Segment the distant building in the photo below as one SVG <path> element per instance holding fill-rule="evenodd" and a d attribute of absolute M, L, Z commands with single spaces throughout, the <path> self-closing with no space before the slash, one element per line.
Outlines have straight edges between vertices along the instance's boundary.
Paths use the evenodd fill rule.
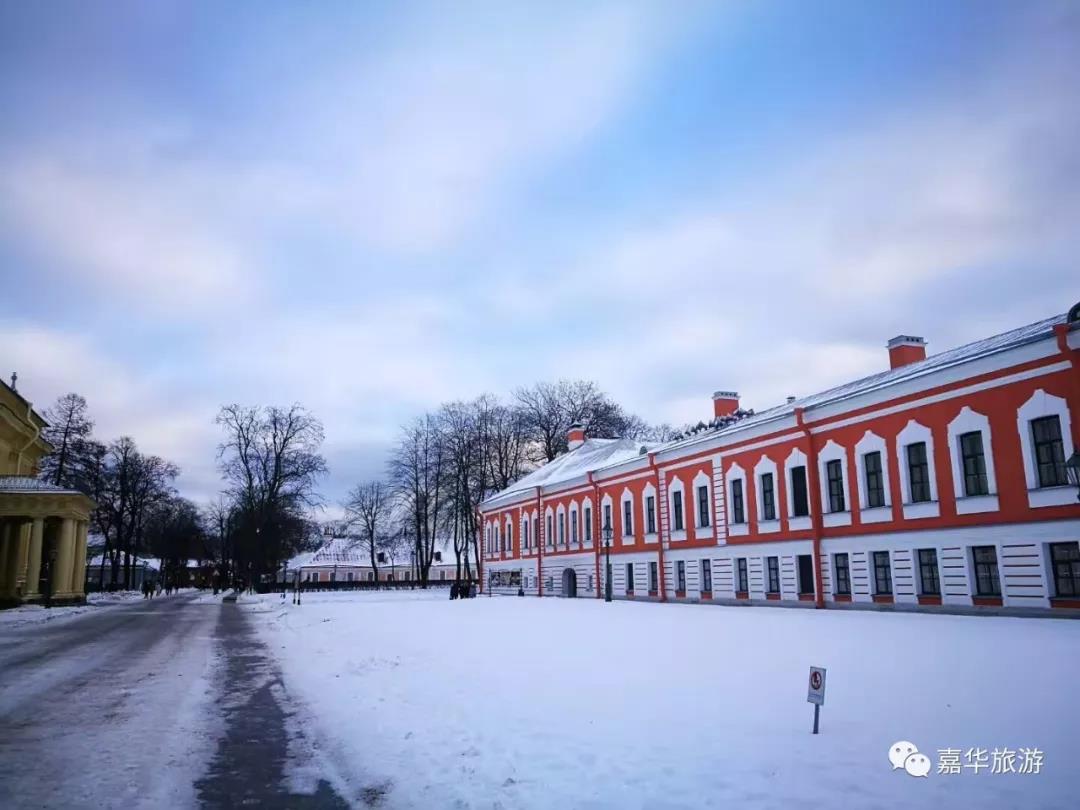
<path fill-rule="evenodd" d="M 87 534 L 93 501 L 82 493 L 49 484 L 37 478 L 41 459 L 53 449 L 41 436 L 47 423 L 11 385 L 0 381 L 0 605 L 41 602 L 49 595 L 54 602 L 73 603 L 85 600 L 83 574 L 85 569 Z"/>
<path fill-rule="evenodd" d="M 375 572 L 371 566 L 370 556 L 360 541 L 353 537 L 338 537 L 330 539 L 316 551 L 299 555 L 288 562 L 279 572 L 278 582 L 284 578 L 290 584 L 294 583 L 298 574 L 301 582 L 315 583 L 375 581 Z M 411 560 L 391 559 L 386 552 L 379 551 L 376 559 L 379 581 L 411 582 L 417 580 L 417 573 L 411 564 Z M 456 575 L 456 562 L 452 554 L 447 558 L 445 549 L 435 549 L 432 565 L 429 570 L 429 582 L 453 581 Z"/>

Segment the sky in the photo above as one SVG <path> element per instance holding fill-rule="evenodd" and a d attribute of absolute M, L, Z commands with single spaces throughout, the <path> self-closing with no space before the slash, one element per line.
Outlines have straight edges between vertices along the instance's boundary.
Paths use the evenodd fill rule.
<path fill-rule="evenodd" d="M 886 340 L 899 333 L 925 336 L 932 353 L 1066 311 L 1080 296 L 1080 4 L 1068 2 L 862 2 L 372 3 L 28 2 L 0 0 L 0 375 L 18 371 L 20 392 L 42 409 L 68 390 L 86 396 L 101 439 L 131 434 L 142 448 L 180 464 L 179 491 L 201 503 L 218 493 L 216 413 L 223 403 L 305 405 L 325 423 L 329 474 L 322 489 L 330 508 L 359 480 L 380 475 L 400 424 L 444 402 L 558 378 L 589 378 L 646 421 L 680 424 L 710 417 L 713 390 L 738 390 L 744 407 L 763 408 L 886 368 Z"/>

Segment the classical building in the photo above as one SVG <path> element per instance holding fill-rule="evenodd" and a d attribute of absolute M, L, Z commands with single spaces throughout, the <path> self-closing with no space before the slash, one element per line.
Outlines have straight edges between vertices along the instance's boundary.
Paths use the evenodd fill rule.
<path fill-rule="evenodd" d="M 40 459 L 52 449 L 41 435 L 46 422 L 12 385 L 0 382 L 0 605 L 47 601 L 67 603 L 83 601 L 87 530 L 93 502 L 84 494 L 45 483 L 37 478 Z"/>
<path fill-rule="evenodd" d="M 676 441 L 660 444 L 587 438 L 579 428 L 572 429 L 568 452 L 485 501 L 480 508 L 485 588 L 512 593 L 601 597 L 609 585 L 613 598 L 741 604 L 970 611 L 1059 612 L 1080 609 L 1080 307 L 1067 313 L 928 357 L 922 337 L 899 336 L 887 342 L 889 368 L 871 376 L 755 413 L 740 410 L 737 392 L 714 393 L 714 422 Z"/>

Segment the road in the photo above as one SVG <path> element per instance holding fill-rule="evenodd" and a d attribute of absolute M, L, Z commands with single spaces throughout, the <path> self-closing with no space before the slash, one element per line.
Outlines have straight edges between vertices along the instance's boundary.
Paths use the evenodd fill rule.
<path fill-rule="evenodd" d="M 0 808 L 223 808 L 244 805 L 275 808 L 338 808 L 347 807 L 309 761 L 301 767 L 316 776 L 306 790 L 293 791 L 290 771 L 304 755 L 302 741 L 289 718 L 294 714 L 272 661 L 238 608 L 207 595 L 188 594 L 99 608 L 68 618 L 0 632 Z"/>

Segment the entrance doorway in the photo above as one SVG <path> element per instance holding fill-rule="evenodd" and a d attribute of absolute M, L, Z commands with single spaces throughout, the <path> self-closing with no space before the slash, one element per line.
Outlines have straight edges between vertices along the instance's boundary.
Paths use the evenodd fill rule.
<path fill-rule="evenodd" d="M 576 574 L 575 570 L 571 568 L 566 568 L 562 575 L 562 596 L 567 597 L 576 597 L 577 593 L 577 589 Z"/>

